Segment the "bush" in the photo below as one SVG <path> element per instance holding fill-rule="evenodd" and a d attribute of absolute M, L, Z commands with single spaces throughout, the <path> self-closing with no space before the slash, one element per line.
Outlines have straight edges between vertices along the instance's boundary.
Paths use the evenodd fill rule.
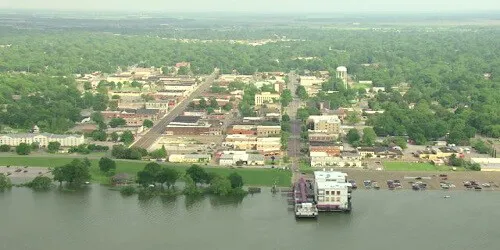
<path fill-rule="evenodd" d="M 136 193 L 136 191 L 135 187 L 131 186 L 125 186 L 120 189 L 120 193 L 125 196 L 130 196 Z"/>
<path fill-rule="evenodd" d="M 30 182 L 26 185 L 26 186 L 38 191 L 44 191 L 48 190 L 53 186 L 52 184 L 52 180 L 50 177 L 44 176 L 37 176 Z"/>
<path fill-rule="evenodd" d="M 11 148 L 9 145 L 3 144 L 4 145 L 0 145 L 0 152 L 9 152 Z"/>
<path fill-rule="evenodd" d="M 29 155 L 31 153 L 31 149 L 30 145 L 29 145 L 25 143 L 20 143 L 16 148 L 16 153 L 19 155 Z"/>

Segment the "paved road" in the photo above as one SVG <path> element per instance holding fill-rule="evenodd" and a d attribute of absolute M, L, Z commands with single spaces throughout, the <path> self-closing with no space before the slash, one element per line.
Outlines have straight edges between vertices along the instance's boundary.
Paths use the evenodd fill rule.
<path fill-rule="evenodd" d="M 195 98 L 199 96 L 210 87 L 218 73 L 219 73 L 219 69 L 215 69 L 213 73 L 206 78 L 204 82 L 199 85 L 187 98 L 182 101 L 172 110 L 165 116 L 161 120 L 157 121 L 155 125 L 145 134 L 130 146 L 145 148 L 143 149 L 149 149 L 155 142 L 164 131 L 166 127 L 172 120 L 183 112 L 191 101 Z"/>
<path fill-rule="evenodd" d="M 296 117 L 297 109 L 300 107 L 301 103 L 300 99 L 296 96 L 295 92 L 298 82 L 297 80 L 298 76 L 292 72 L 288 74 L 290 82 L 286 87 L 292 91 L 293 101 L 287 106 L 287 113 L 290 117 L 291 121 L 291 135 L 288 141 L 288 149 L 287 153 L 292 163 L 291 166 L 291 170 L 293 174 L 292 178 L 292 182 L 296 182 L 301 175 L 297 173 L 299 170 L 299 165 L 301 153 L 300 151 L 301 147 L 300 135 L 301 131 L 301 123 Z"/>

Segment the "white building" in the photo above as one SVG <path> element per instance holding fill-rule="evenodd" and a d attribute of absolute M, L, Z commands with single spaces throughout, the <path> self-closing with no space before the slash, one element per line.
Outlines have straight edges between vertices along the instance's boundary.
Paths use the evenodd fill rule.
<path fill-rule="evenodd" d="M 182 163 L 205 163 L 210 161 L 211 160 L 211 156 L 207 154 L 173 154 L 169 156 L 168 160 L 169 162 Z"/>
<path fill-rule="evenodd" d="M 244 165 L 261 166 L 265 164 L 265 159 L 263 155 L 259 154 L 249 154 L 243 151 L 237 151 L 235 152 L 240 152 L 242 153 L 228 154 L 222 154 L 219 160 L 219 164 L 222 166 L 227 166 L 236 165 L 239 160 Z"/>
<path fill-rule="evenodd" d="M 339 172 L 329 171 L 315 171 L 314 193 L 317 206 L 319 211 L 351 211 L 351 191 L 352 185 L 347 182 L 347 174 Z"/>
<path fill-rule="evenodd" d="M 21 143 L 31 144 L 34 143 L 38 143 L 42 147 L 48 146 L 49 142 L 59 142 L 62 147 L 68 147 L 77 146 L 85 143 L 84 136 L 82 135 L 61 135 L 45 133 L 37 134 L 36 132 L 31 134 L 6 134 L 0 135 L 0 145 L 5 144 L 11 146 L 17 146 Z"/>
<path fill-rule="evenodd" d="M 255 95 L 255 105 L 258 106 L 259 106 L 265 103 L 271 103 L 278 102 L 280 99 L 280 95 L 276 93 L 264 92 Z"/>
<path fill-rule="evenodd" d="M 344 152 L 339 156 L 331 156 L 326 152 L 310 152 L 311 167 L 362 167 L 361 156 L 359 153 Z"/>

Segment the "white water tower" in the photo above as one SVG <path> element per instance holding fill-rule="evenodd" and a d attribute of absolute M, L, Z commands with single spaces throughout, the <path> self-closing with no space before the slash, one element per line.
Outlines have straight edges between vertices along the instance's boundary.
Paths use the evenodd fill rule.
<path fill-rule="evenodd" d="M 344 66 L 338 66 L 336 70 L 336 76 L 337 78 L 342 80 L 345 88 L 347 88 L 347 68 Z"/>

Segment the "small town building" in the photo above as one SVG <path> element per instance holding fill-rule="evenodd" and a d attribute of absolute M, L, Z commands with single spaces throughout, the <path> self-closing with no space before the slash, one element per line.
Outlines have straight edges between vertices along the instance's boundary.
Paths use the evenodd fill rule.
<path fill-rule="evenodd" d="M 180 163 L 207 163 L 211 160 L 211 156 L 207 154 L 173 154 L 169 156 L 168 160 L 169 162 Z"/>

